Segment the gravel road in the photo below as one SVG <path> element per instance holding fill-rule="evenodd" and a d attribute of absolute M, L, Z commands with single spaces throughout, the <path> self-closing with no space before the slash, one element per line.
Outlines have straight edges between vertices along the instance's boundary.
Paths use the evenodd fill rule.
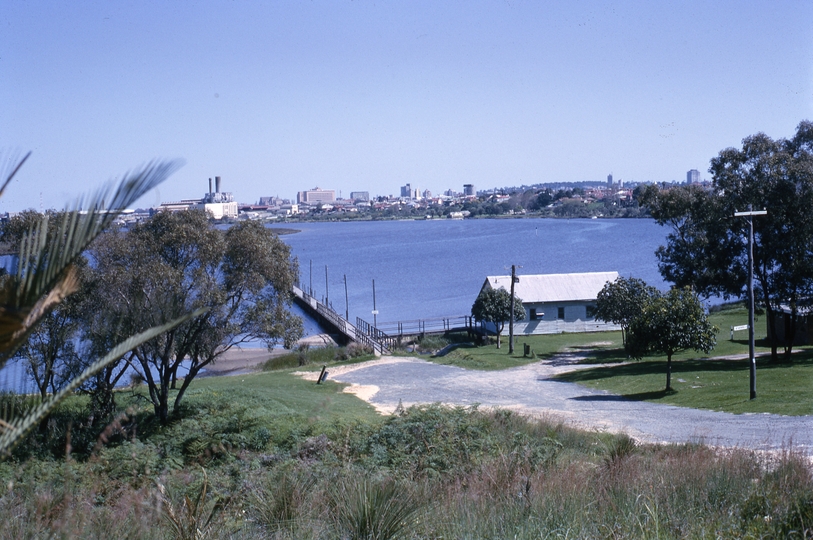
<path fill-rule="evenodd" d="M 773 450 L 791 447 L 813 455 L 813 416 L 794 417 L 769 414 L 734 414 L 691 409 L 630 400 L 602 391 L 591 390 L 573 383 L 559 382 L 551 379 L 552 375 L 577 368 L 572 365 L 558 365 L 554 362 L 541 362 L 509 370 L 484 372 L 434 364 L 417 358 L 385 357 L 379 360 L 332 370 L 330 379 L 352 384 L 348 390 L 356 393 L 382 411 L 393 411 L 400 401 L 404 405 L 441 402 L 447 404 L 493 406 L 559 419 L 575 427 L 623 432 L 640 440 L 651 442 L 698 442 L 718 446 L 732 446 L 763 450 Z"/>

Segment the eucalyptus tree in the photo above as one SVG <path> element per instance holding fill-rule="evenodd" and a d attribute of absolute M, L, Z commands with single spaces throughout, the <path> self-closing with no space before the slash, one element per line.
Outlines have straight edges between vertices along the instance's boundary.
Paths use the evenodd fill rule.
<path fill-rule="evenodd" d="M 45 215 L 33 221 L 20 241 L 16 268 L 12 273 L 4 275 L 0 287 L 0 369 L 22 348 L 42 319 L 79 289 L 80 283 L 76 262 L 91 242 L 116 219 L 119 213 L 169 176 L 178 166 L 178 162 L 154 162 L 126 175 L 119 185 L 109 184 L 87 200 L 80 199 L 72 209 L 61 214 L 53 227 L 51 216 Z M 67 383 L 62 389 L 46 397 L 35 407 L 22 411 L 13 408 L 0 410 L 0 454 L 5 455 L 36 425 L 42 421 L 58 403 L 101 369 L 118 360 L 136 344 L 160 334 L 183 319 L 159 327 L 148 329 L 117 344 Z M 31 153 L 21 158 L 9 156 L 0 162 L 1 196 Z"/>
<path fill-rule="evenodd" d="M 792 139 L 773 139 L 762 133 L 744 138 L 741 148 L 727 148 L 711 161 L 712 185 L 710 190 L 687 186 L 664 191 L 652 185 L 641 193 L 641 201 L 660 224 L 671 226 L 666 245 L 659 248 L 660 270 L 665 279 L 679 286 L 691 286 L 702 295 L 719 295 L 725 298 L 745 296 L 748 271 L 747 246 L 747 221 L 734 217 L 734 211 L 767 209 L 767 215 L 754 219 L 754 253 L 755 299 L 765 308 L 770 329 L 772 356 L 778 358 L 777 349 L 782 344 L 789 360 L 796 331 L 799 314 L 811 306 L 813 295 L 813 122 L 802 121 Z M 779 336 L 775 320 L 784 311 L 788 313 L 784 336 Z"/>
<path fill-rule="evenodd" d="M 475 320 L 494 324 L 497 332 L 497 348 L 501 347 L 500 339 L 501 333 L 504 328 L 505 323 L 511 319 L 511 294 L 504 289 L 484 288 L 479 294 L 472 306 L 471 313 Z M 514 301 L 514 320 L 522 320 L 525 316 L 524 308 L 522 306 L 522 301 L 515 294 Z"/>
<path fill-rule="evenodd" d="M 287 347 L 292 346 L 302 333 L 301 320 L 289 312 L 292 286 L 298 272 L 297 261 L 290 256 L 290 248 L 259 222 L 240 222 L 224 232 L 211 225 L 205 212 L 191 210 L 176 213 L 162 212 L 125 232 L 113 231 L 100 238 L 93 248 L 98 307 L 93 325 L 95 341 L 105 348 L 108 340 L 118 340 L 196 310 L 200 313 L 164 334 L 134 348 L 125 359 L 138 367 L 147 384 L 156 416 L 164 423 L 169 419 L 170 390 L 175 386 L 182 364 L 188 369 L 174 397 L 172 408 L 176 412 L 192 380 L 208 365 L 214 362 L 231 348 L 250 340 L 261 340 L 271 347 L 280 342 Z"/>

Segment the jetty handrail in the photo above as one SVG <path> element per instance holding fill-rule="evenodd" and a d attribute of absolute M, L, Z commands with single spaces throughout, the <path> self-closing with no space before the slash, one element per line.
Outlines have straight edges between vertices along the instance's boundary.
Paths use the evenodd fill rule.
<path fill-rule="evenodd" d="M 314 311 L 343 334 L 350 340 L 372 348 L 375 354 L 386 354 L 390 352 L 390 347 L 378 340 L 373 336 L 361 332 L 351 323 L 331 308 L 323 304 L 296 285 L 293 285 L 292 290 L 293 294 Z"/>

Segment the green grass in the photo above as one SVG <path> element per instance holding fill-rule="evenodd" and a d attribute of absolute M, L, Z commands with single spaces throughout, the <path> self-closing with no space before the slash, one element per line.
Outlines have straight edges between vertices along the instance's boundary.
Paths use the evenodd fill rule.
<path fill-rule="evenodd" d="M 304 381 L 287 370 L 194 380 L 182 411 L 165 427 L 149 421 L 142 389 L 120 391 L 118 404 L 135 410 L 117 426 L 127 434 L 113 437 L 87 455 L 68 460 L 56 455 L 0 462 L 0 513 L 6 517 L 0 538 L 110 538 L 166 539 L 190 537 L 225 538 L 518 538 L 810 538 L 813 519 L 813 479 L 806 456 L 789 451 L 775 456 L 735 449 L 719 452 L 702 445 L 642 445 L 624 435 L 572 429 L 555 420 L 527 418 L 512 412 L 424 405 L 387 417 L 379 416 L 364 402 L 341 392 L 341 384 Z M 82 398 L 75 398 L 57 421 L 76 427 L 82 419 Z M 172 526 L 182 524 L 187 536 Z"/>
<path fill-rule="evenodd" d="M 749 400 L 750 378 L 748 360 L 692 360 L 672 361 L 672 382 L 673 392 L 665 392 L 666 372 L 666 359 L 633 362 L 622 365 L 599 367 L 567 373 L 557 376 L 558 380 L 578 383 L 593 388 L 607 390 L 631 399 L 663 403 L 687 407 L 738 413 L 771 413 L 787 415 L 813 415 L 813 398 L 810 393 L 813 383 L 813 350 L 794 355 L 793 363 L 775 363 L 766 358 L 757 358 L 757 399 Z"/>
<path fill-rule="evenodd" d="M 433 362 L 472 369 L 487 370 L 501 370 L 524 365 L 541 360 L 548 360 L 564 352 L 587 357 L 583 363 L 613 363 L 624 362 L 628 360 L 627 354 L 623 349 L 621 332 L 596 332 L 594 333 L 570 333 L 527 336 L 515 336 L 515 349 L 513 354 L 508 354 L 508 337 L 504 334 L 501 339 L 502 347 L 498 350 L 495 343 L 482 346 L 464 344 L 442 357 L 431 358 Z M 710 321 L 720 329 L 717 338 L 717 346 L 708 354 L 687 351 L 676 355 L 675 359 L 705 358 L 748 353 L 747 332 L 741 331 L 735 333 L 735 341 L 730 341 L 730 327 L 747 324 L 747 312 L 740 304 L 723 307 L 710 313 Z M 765 342 L 766 332 L 764 320 L 757 319 L 756 325 L 757 353 L 771 351 Z M 530 345 L 532 352 L 530 356 L 523 356 L 525 343 Z"/>

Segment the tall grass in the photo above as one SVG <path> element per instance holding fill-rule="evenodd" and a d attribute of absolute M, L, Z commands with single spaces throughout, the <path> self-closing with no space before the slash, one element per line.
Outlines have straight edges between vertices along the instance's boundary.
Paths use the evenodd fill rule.
<path fill-rule="evenodd" d="M 624 435 L 579 431 L 550 419 L 529 419 L 510 412 L 431 406 L 414 407 L 377 422 L 332 415 L 329 422 L 308 419 L 318 408 L 297 415 L 293 405 L 269 415 L 272 404 L 249 392 L 249 379 L 227 392 L 217 384 L 192 396 L 186 415 L 167 426 L 141 430 L 92 454 L 71 459 L 26 457 L 0 465 L 0 538 L 274 538 L 278 539 L 339 538 L 813 538 L 813 481 L 809 457 L 792 449 L 775 455 L 736 449 L 720 450 L 696 444 L 660 446 L 641 444 Z M 267 388 L 271 374 L 256 376 Z"/>

